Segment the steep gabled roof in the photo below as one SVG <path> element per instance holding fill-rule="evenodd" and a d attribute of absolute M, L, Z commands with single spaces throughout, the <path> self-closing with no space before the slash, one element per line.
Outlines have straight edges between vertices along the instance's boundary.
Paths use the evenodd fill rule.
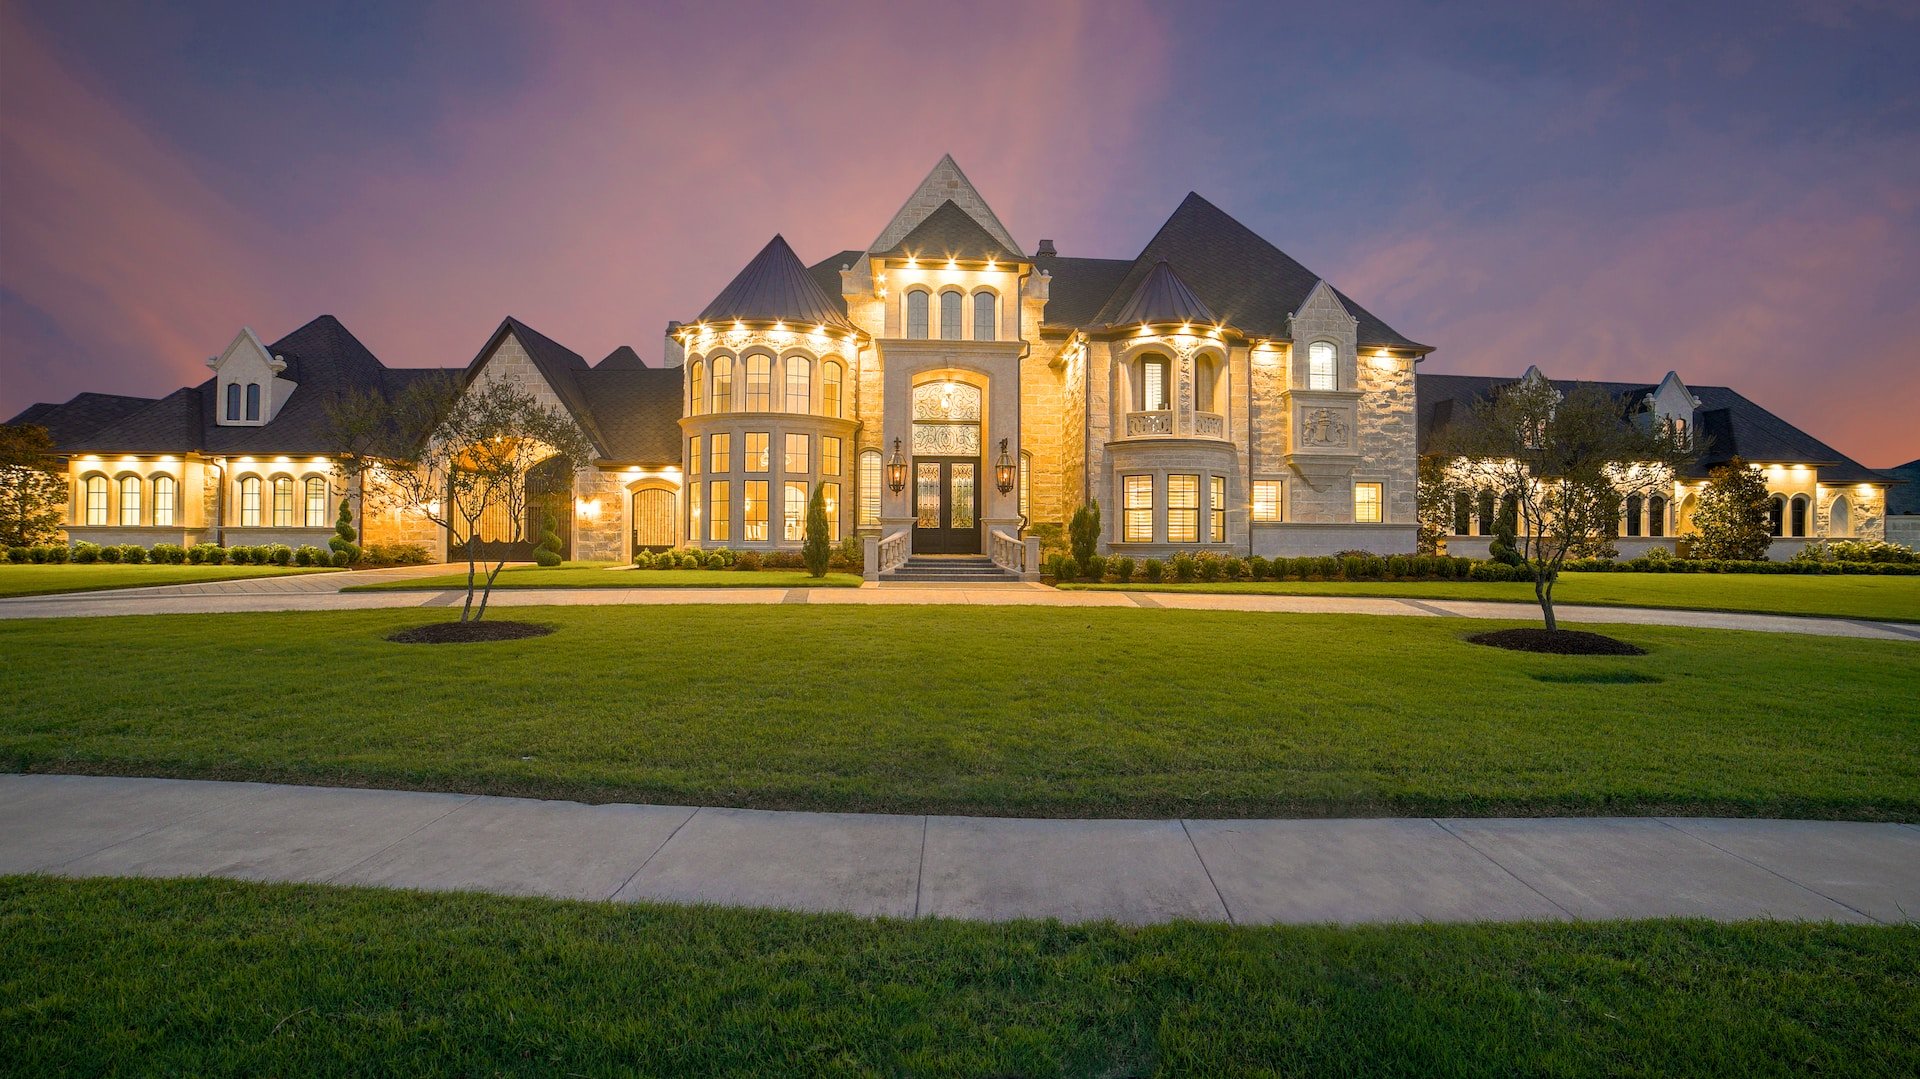
<path fill-rule="evenodd" d="M 1190 192 L 1145 248 L 1090 324 L 1103 326 L 1122 324 L 1121 307 L 1162 259 L 1179 267 L 1188 285 L 1224 323 L 1252 336 L 1285 339 L 1289 334 L 1288 316 L 1299 310 L 1321 278 L 1263 238 L 1195 193 Z M 1401 335 L 1344 294 L 1334 290 L 1356 321 L 1357 344 L 1364 347 L 1430 348 Z"/>
<path fill-rule="evenodd" d="M 594 366 L 593 370 L 633 370 L 645 368 L 645 363 L 630 346 L 622 345 L 615 349 Z"/>
<path fill-rule="evenodd" d="M 723 322 L 735 320 L 784 321 L 799 327 L 822 325 L 848 331 L 858 330 L 846 317 L 843 306 L 835 303 L 808 272 L 781 235 L 776 235 L 699 315 L 699 322 Z"/>
<path fill-rule="evenodd" d="M 1696 477 L 1736 456 L 1758 463 L 1804 463 L 1816 467 L 1820 483 L 1884 483 L 1887 479 L 1727 387 L 1690 386 L 1700 405 L 1696 412 L 1695 431 L 1704 448 L 1692 467 L 1682 472 Z M 1422 453 L 1440 431 L 1469 415 L 1474 405 L 1517 381 L 1510 377 L 1455 375 L 1419 373 L 1416 377 L 1417 420 L 1416 445 Z M 1621 401 L 1624 413 L 1659 387 L 1645 382 L 1601 382 L 1581 380 L 1550 380 L 1562 393 L 1581 386 L 1593 386 Z"/>
<path fill-rule="evenodd" d="M 1119 310 L 1113 321 L 1118 324 L 1149 323 L 1196 323 L 1209 326 L 1217 321 L 1214 313 L 1186 284 L 1165 259 L 1158 261 Z"/>
<path fill-rule="evenodd" d="M 1050 278 L 1049 298 L 1043 313 L 1043 324 L 1047 327 L 1089 327 L 1101 308 L 1120 286 L 1134 265 L 1134 260 L 1067 257 L 1043 254 L 1035 257 L 1036 269 L 1047 273 Z"/>
<path fill-rule="evenodd" d="M 1019 251 L 1019 246 L 951 156 L 947 154 L 932 168 L 867 249 L 875 252 L 892 248 L 945 201 L 952 201 L 983 227 L 991 236 L 1008 250 Z"/>
<path fill-rule="evenodd" d="M 894 245 L 886 250 L 872 253 L 878 257 L 938 260 L 991 261 L 1006 263 L 1026 262 L 1025 257 L 1010 249 L 949 198 L 945 201 Z"/>
<path fill-rule="evenodd" d="M 866 253 L 857 249 L 842 251 L 807 268 L 807 273 L 830 301 L 836 311 L 844 317 L 848 314 L 840 271 L 842 267 L 853 268 Z"/>
<path fill-rule="evenodd" d="M 140 397 L 83 392 L 63 403 L 36 403 L 7 421 L 8 425 L 35 424 L 46 428 L 56 448 L 90 435 L 154 404 L 157 399 Z"/>
<path fill-rule="evenodd" d="M 511 316 L 507 316 L 465 369 L 464 380 L 469 384 L 507 336 L 511 335 L 523 348 L 535 368 L 603 456 L 609 452 L 607 442 L 599 429 L 589 403 L 576 378 L 579 373 L 590 369 L 582 357 Z"/>

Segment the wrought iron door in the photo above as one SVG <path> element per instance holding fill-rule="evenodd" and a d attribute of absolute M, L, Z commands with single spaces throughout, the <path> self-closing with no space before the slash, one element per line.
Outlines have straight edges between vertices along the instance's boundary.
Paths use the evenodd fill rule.
<path fill-rule="evenodd" d="M 912 482 L 915 519 L 913 549 L 915 553 L 940 554 L 976 554 L 980 552 L 980 462 L 978 458 L 939 458 L 915 457 Z"/>

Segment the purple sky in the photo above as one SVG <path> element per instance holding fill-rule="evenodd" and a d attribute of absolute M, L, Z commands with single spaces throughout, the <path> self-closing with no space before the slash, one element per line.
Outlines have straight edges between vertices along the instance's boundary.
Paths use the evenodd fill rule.
<path fill-rule="evenodd" d="M 692 317 L 775 231 L 809 261 L 869 242 L 941 152 L 952 152 L 1023 246 L 1049 236 L 1064 255 L 1132 257 L 1188 190 L 1198 190 L 1414 338 L 1439 346 L 1423 370 L 1656 380 L 1670 368 L 1694 384 L 1729 384 L 1872 466 L 1919 457 L 1920 330 L 1920 4 L 1829 2 L 1703 6 L 1050 3 L 551 5 L 18 4 L 0 0 L 0 416 L 85 389 L 155 395 L 204 378 L 203 362 L 247 323 L 271 340 L 321 312 L 336 314 L 389 365 L 463 365 L 509 312 L 594 360 L 624 342 L 657 363 L 666 320 Z"/>

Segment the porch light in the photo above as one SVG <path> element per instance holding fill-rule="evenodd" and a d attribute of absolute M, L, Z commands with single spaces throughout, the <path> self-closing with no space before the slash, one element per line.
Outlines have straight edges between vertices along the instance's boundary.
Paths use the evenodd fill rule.
<path fill-rule="evenodd" d="M 1000 453 L 995 466 L 996 487 L 1003 495 L 1011 492 L 1016 482 L 1016 469 L 1008 451 L 1008 439 L 1004 438 L 1000 440 Z"/>
<path fill-rule="evenodd" d="M 907 466 L 901 453 L 901 439 L 895 438 L 893 452 L 886 465 L 887 485 L 896 494 L 902 491 L 906 485 Z"/>

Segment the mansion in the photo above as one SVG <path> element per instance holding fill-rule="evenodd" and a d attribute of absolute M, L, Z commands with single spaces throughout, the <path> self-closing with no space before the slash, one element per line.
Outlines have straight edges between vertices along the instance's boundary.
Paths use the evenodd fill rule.
<path fill-rule="evenodd" d="M 869 573 L 893 568 L 911 554 L 986 554 L 1010 572 L 1034 573 L 1035 528 L 1062 525 L 1081 503 L 1101 503 L 1106 551 L 1152 557 L 1185 548 L 1270 556 L 1415 550 L 1417 460 L 1428 438 L 1513 378 L 1415 374 L 1433 347 L 1406 336 L 1200 196 L 1188 194 L 1138 255 L 1114 260 L 1059 253 L 1051 241 L 1020 245 L 949 157 L 943 159 L 869 243 L 807 264 L 777 235 L 696 315 L 668 325 L 657 365 L 624 346 L 595 364 L 515 319 L 504 319 L 455 378 L 513 381 L 574 418 L 594 446 L 591 464 L 552 484 L 569 557 L 618 561 L 660 547 L 798 548 L 811 495 L 821 490 L 835 536 L 867 536 Z M 103 543 L 326 544 L 339 498 L 349 498 L 365 542 L 417 542 L 445 558 L 448 538 L 417 512 L 340 481 L 328 405 L 344 392 L 394 396 L 432 371 L 386 367 L 330 315 L 269 343 L 243 329 L 210 365 L 208 380 L 157 399 L 86 393 L 63 404 L 36 404 L 10 422 L 45 425 L 68 464 L 72 495 L 64 527 L 71 539 Z M 1881 537 L 1889 477 L 1861 465 L 1726 387 L 1690 386 L 1671 373 L 1661 383 L 1604 383 L 1626 410 L 1678 421 L 1702 436 L 1703 458 L 1663 495 L 1630 501 L 1619 544 L 1627 557 L 1688 531 L 1691 500 L 1708 467 L 1737 454 L 1761 467 L 1775 496 L 1776 558 L 1817 536 Z M 1464 500 L 1454 516 L 1453 553 L 1484 553 L 1491 501 Z"/>

